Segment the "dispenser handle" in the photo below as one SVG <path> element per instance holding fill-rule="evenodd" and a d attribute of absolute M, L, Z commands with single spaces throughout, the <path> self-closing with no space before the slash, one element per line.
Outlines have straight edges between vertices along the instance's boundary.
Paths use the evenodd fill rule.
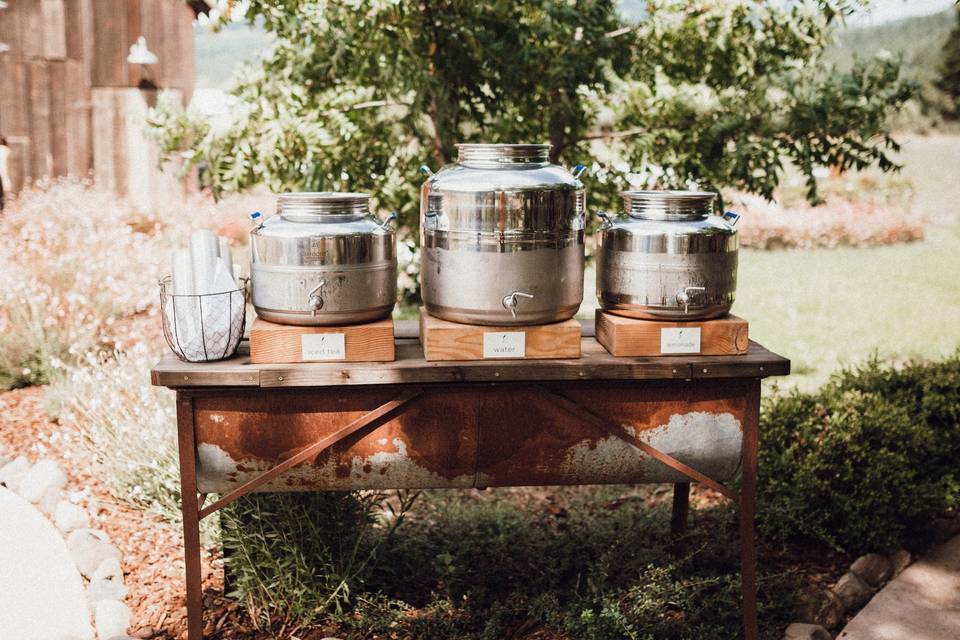
<path fill-rule="evenodd" d="M 705 293 L 706 288 L 702 286 L 688 286 L 677 293 L 676 298 L 678 303 L 684 305 L 684 314 L 688 313 L 689 304 L 695 296 L 695 295 Z"/>
<path fill-rule="evenodd" d="M 322 290 L 325 286 L 325 282 L 322 278 L 316 287 L 309 293 L 308 302 L 313 316 L 316 316 L 317 311 L 323 308 L 324 302 L 322 295 Z"/>
<path fill-rule="evenodd" d="M 502 305 L 511 312 L 513 318 L 517 318 L 517 310 L 519 303 L 519 298 L 534 299 L 534 295 L 529 293 L 518 291 L 513 291 L 502 298 Z"/>

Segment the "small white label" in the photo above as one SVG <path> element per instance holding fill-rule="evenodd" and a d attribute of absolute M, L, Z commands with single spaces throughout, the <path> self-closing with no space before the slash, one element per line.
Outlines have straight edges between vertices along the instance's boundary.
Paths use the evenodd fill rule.
<path fill-rule="evenodd" d="M 483 336 L 483 358 L 521 358 L 525 357 L 525 332 L 485 332 Z"/>
<path fill-rule="evenodd" d="M 700 352 L 701 344 L 701 329 L 697 327 L 686 328 L 661 328 L 661 341 L 660 350 L 661 354 L 696 354 Z"/>
<path fill-rule="evenodd" d="M 302 334 L 301 339 L 301 360 L 307 361 L 345 360 L 345 333 L 320 333 L 318 334 Z"/>

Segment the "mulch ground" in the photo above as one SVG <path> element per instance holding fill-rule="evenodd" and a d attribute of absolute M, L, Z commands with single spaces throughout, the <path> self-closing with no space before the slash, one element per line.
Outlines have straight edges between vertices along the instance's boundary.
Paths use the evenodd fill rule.
<path fill-rule="evenodd" d="M 150 514 L 130 508 L 115 497 L 96 474 L 94 455 L 85 447 L 77 430 L 52 422 L 42 405 L 43 388 L 26 388 L 0 394 L 0 441 L 9 456 L 24 455 L 33 462 L 48 457 L 58 460 L 68 475 L 67 493 L 78 499 L 91 515 L 91 527 L 103 529 L 122 553 L 125 581 L 130 591 L 126 601 L 133 611 L 132 636 L 139 638 L 176 639 L 185 638 L 186 617 L 183 549 L 179 529 Z M 208 637 L 230 638 L 273 637 L 268 635 L 251 636 L 252 624 L 239 612 L 236 604 L 223 598 L 222 564 L 216 552 L 204 553 L 203 569 L 206 604 L 205 618 Z"/>

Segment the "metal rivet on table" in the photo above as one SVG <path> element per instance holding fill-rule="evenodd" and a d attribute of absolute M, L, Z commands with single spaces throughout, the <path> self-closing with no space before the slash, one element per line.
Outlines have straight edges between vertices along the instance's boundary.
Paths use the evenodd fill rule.
<path fill-rule="evenodd" d="M 495 373 L 494 371 L 494 375 L 495 377 L 499 377 L 500 376 L 500 372 L 496 371 Z"/>
<path fill-rule="evenodd" d="M 279 381 L 283 381 L 284 380 L 283 376 L 278 376 L 277 380 Z"/>
<path fill-rule="evenodd" d="M 703 368 L 702 372 L 707 374 L 708 370 L 707 368 Z"/>
<path fill-rule="evenodd" d="M 673 368 L 675 369 L 672 369 L 672 373 L 675 374 L 677 373 L 677 369 Z"/>
<path fill-rule="evenodd" d="M 761 372 L 764 371 L 764 367 L 761 365 L 759 368 L 759 369 Z"/>
<path fill-rule="evenodd" d="M 189 380 L 189 376 L 188 375 L 184 375 L 183 378 L 185 381 Z"/>

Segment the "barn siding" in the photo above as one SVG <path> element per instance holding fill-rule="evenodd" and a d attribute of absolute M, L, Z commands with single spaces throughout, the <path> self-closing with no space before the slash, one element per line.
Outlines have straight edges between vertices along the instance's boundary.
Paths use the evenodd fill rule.
<path fill-rule="evenodd" d="M 130 109 L 138 98 L 127 92 L 147 80 L 163 89 L 174 89 L 189 100 L 194 80 L 193 13 L 182 0 L 8 0 L 8 8 L 0 11 L 0 41 L 10 46 L 10 51 L 0 55 L 0 129 L 12 148 L 10 173 L 17 191 L 31 180 L 62 175 L 86 175 L 95 167 L 104 171 L 97 181 L 123 194 L 146 184 L 170 186 L 161 176 L 145 176 L 144 158 L 154 154 L 147 140 L 142 140 L 143 109 Z M 159 64 L 143 68 L 126 63 L 129 48 L 141 34 L 147 39 L 148 48 L 159 56 Z M 95 106 L 93 97 L 98 89 L 118 89 L 103 96 Z M 145 92 L 141 100 L 154 100 L 154 92 Z M 136 176 L 137 186 L 127 183 L 131 175 Z M 102 131 L 109 124 L 113 130 Z"/>

